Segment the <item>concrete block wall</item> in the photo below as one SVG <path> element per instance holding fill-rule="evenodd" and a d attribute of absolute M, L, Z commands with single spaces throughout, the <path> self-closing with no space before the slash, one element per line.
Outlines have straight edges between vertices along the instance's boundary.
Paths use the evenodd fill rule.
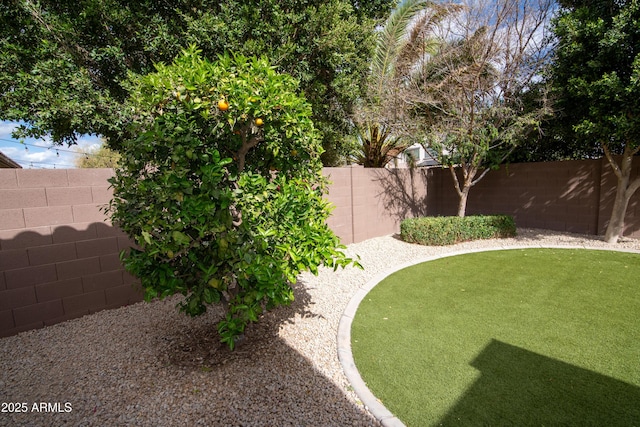
<path fill-rule="evenodd" d="M 328 219 L 327 224 L 341 240 L 342 244 L 349 244 L 354 242 L 353 235 L 353 216 L 352 201 L 353 197 L 352 188 L 352 172 L 353 168 L 323 168 L 323 175 L 329 179 L 330 183 L 329 191 L 326 197 L 333 205 L 332 216 Z"/>
<path fill-rule="evenodd" d="M 389 169 L 367 169 L 360 167 L 350 167 L 348 168 L 324 168 L 323 173 L 332 182 L 327 198 L 334 206 L 334 210 L 328 222 L 331 229 L 340 237 L 343 244 L 357 243 L 372 238 L 399 232 L 400 223 L 404 218 L 427 215 L 427 170 Z"/>
<path fill-rule="evenodd" d="M 604 233 L 613 205 L 617 181 L 606 159 L 594 160 L 512 164 L 501 166 L 499 170 L 491 171 L 471 189 L 467 206 L 467 214 L 506 214 L 513 215 L 518 227 L 536 228 L 596 235 Z M 429 191 L 439 196 L 434 200 L 430 200 L 428 207 L 428 215 L 455 215 L 457 211 L 458 198 L 453 186 L 453 180 L 449 170 L 441 169 L 432 169 L 429 178 Z M 631 200 L 626 214 L 624 236 L 640 238 L 640 192 L 636 192 Z M 640 176 L 640 158 L 635 158 L 633 176 Z"/>
<path fill-rule="evenodd" d="M 108 308 L 114 308 L 142 300 L 142 294 L 133 285 L 136 280 L 124 271 L 118 253 L 131 245 L 124 233 L 107 222 L 101 209 L 110 199 L 112 194 L 107 180 L 114 172 L 110 169 L 31 170 L 21 169 L 0 169 L 0 336 L 12 335 L 21 331 L 42 327 Z"/>
<path fill-rule="evenodd" d="M 107 308 L 114 308 L 142 300 L 142 293 L 134 287 L 135 279 L 125 272 L 119 260 L 119 251 L 132 246 L 127 236 L 108 222 L 100 207 L 108 203 L 112 195 L 107 180 L 114 172 L 108 169 L 42 170 L 0 169 L 0 337 L 56 323 Z M 612 208 L 616 179 L 606 160 L 509 165 L 488 173 L 470 192 L 467 214 L 487 214 L 500 213 L 514 215 L 518 226 L 603 235 Z M 328 224 L 345 245 L 398 232 L 401 220 L 410 217 L 436 215 L 455 215 L 457 208 L 457 198 L 449 170 L 436 168 L 416 170 L 366 169 L 359 167 L 345 168 L 325 168 L 323 172 L 332 181 L 327 198 L 335 207 Z M 640 239 L 640 192 L 636 192 L 628 206 L 624 235 Z M 635 158 L 634 175 L 640 174 L 640 158 Z"/>

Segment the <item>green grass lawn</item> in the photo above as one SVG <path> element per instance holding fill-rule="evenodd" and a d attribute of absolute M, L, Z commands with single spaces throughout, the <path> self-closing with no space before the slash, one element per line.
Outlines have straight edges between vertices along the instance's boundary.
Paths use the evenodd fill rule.
<path fill-rule="evenodd" d="M 352 325 L 352 349 L 357 368 L 370 389 L 392 413 L 409 426 L 448 425 L 519 425 L 640 426 L 640 254 L 572 249 L 526 249 L 481 252 L 438 259 L 396 272 L 379 283 L 361 302 Z"/>

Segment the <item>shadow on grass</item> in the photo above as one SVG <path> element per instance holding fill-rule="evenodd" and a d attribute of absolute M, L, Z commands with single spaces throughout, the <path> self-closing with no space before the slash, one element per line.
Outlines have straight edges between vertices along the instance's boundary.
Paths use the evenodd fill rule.
<path fill-rule="evenodd" d="M 493 339 L 476 358 L 471 365 L 480 371 L 481 376 L 467 391 L 437 425 L 559 425 L 626 426 L 637 425 L 640 421 L 640 387 L 514 346 Z"/>

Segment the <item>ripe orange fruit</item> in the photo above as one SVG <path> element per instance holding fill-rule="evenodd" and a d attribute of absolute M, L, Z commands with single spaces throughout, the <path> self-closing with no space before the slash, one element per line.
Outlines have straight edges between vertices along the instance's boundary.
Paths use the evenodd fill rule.
<path fill-rule="evenodd" d="M 261 118 L 256 118 L 255 121 L 256 126 L 260 126 L 259 127 L 263 125 L 264 123 L 263 119 Z"/>
<path fill-rule="evenodd" d="M 218 102 L 218 107 L 220 111 L 227 111 L 229 107 L 229 106 L 228 102 L 224 99 L 220 99 Z"/>

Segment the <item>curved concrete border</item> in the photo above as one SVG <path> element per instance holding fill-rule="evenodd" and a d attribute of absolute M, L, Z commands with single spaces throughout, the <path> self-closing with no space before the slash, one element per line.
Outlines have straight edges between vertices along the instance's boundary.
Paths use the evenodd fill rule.
<path fill-rule="evenodd" d="M 538 248 L 555 249 L 581 249 L 614 251 L 640 254 L 638 250 L 619 248 L 613 248 L 591 247 L 587 245 L 510 245 L 473 249 L 468 249 L 426 257 L 397 266 L 376 275 L 357 291 L 347 305 L 339 322 L 337 336 L 337 345 L 338 357 L 348 380 L 367 410 L 385 427 L 405 427 L 404 423 L 390 412 L 373 394 L 369 389 L 356 368 L 351 349 L 351 328 L 357 309 L 364 298 L 375 286 L 388 276 L 396 272 L 409 267 L 442 258 L 480 252 L 485 252 L 503 250 L 512 250 Z"/>

